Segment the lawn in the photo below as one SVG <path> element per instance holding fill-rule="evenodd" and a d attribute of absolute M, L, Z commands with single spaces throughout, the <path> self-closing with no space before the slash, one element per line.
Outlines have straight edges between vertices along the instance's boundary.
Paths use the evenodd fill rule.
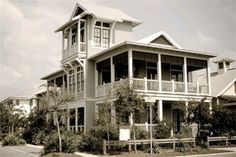
<path fill-rule="evenodd" d="M 125 152 L 120 154 L 116 153 L 115 154 L 111 153 L 111 154 L 105 156 L 125 157 L 151 157 L 156 156 L 161 157 L 174 156 L 178 156 L 193 155 L 206 154 L 217 153 L 221 153 L 228 152 L 230 151 L 221 150 L 211 149 L 205 150 L 207 149 L 199 149 L 197 150 L 193 149 L 192 151 L 184 153 L 174 151 L 162 152 L 158 154 L 155 154 L 151 155 L 150 153 L 146 153 L 142 151 L 138 151 L 137 154 L 134 154 L 134 152 Z"/>
<path fill-rule="evenodd" d="M 51 153 L 49 154 L 41 156 L 43 157 L 81 157 L 81 156 L 70 153 Z"/>

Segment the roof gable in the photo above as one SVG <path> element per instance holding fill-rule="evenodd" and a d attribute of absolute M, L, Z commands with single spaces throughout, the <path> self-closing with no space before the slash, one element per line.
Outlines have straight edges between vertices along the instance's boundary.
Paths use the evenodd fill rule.
<path fill-rule="evenodd" d="M 75 17 L 79 15 L 86 10 L 84 9 L 86 8 L 84 8 L 77 3 L 74 9 L 70 18 L 71 21 L 74 17 Z"/>
<path fill-rule="evenodd" d="M 139 42 L 147 44 L 149 43 L 162 45 L 167 46 L 176 47 L 174 48 L 179 48 L 179 49 L 181 48 L 167 33 L 163 31 L 159 31 L 161 32 L 158 32 L 154 34 L 142 39 L 137 42 Z"/>
<path fill-rule="evenodd" d="M 152 43 L 164 45 L 173 46 L 175 46 L 167 40 L 162 34 L 161 36 L 160 36 L 152 41 L 150 42 Z"/>

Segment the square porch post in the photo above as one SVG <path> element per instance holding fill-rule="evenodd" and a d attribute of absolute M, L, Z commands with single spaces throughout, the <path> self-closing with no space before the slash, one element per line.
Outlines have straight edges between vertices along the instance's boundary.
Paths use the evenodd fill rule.
<path fill-rule="evenodd" d="M 77 49 L 79 53 L 80 51 L 80 20 L 78 20 L 77 27 L 77 48 L 79 49 Z"/>
<path fill-rule="evenodd" d="M 75 132 L 78 132 L 78 108 L 75 108 Z"/>
<path fill-rule="evenodd" d="M 187 59 L 188 58 L 184 57 L 184 68 L 183 66 L 184 71 L 183 69 L 184 75 L 184 92 L 187 93 L 188 93 L 188 89 L 187 78 Z"/>
<path fill-rule="evenodd" d="M 159 92 L 163 91 L 162 90 L 162 77 L 161 64 L 161 55 L 162 54 L 158 53 L 158 74 L 159 88 Z"/>
<path fill-rule="evenodd" d="M 211 95 L 211 84 L 210 71 L 210 61 L 208 58 L 207 63 L 207 76 L 208 90 L 208 95 L 212 96 Z"/>
<path fill-rule="evenodd" d="M 111 68 L 110 66 L 111 74 L 111 82 L 115 82 L 115 68 L 113 62 L 113 57 L 110 58 L 110 62 Z"/>
<path fill-rule="evenodd" d="M 128 52 L 128 77 L 130 80 L 130 85 L 132 83 L 133 73 L 133 58 L 132 49 L 129 49 Z"/>
<path fill-rule="evenodd" d="M 163 100 L 158 100 L 158 119 L 161 121 L 163 121 Z"/>

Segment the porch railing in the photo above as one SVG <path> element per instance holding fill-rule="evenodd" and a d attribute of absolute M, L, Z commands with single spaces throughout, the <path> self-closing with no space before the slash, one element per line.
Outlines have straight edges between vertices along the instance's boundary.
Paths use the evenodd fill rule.
<path fill-rule="evenodd" d="M 81 133 L 85 131 L 85 129 L 84 125 L 80 125 L 76 126 L 70 126 L 70 131 L 74 133 L 78 132 L 82 132 Z"/>
<path fill-rule="evenodd" d="M 72 55 L 80 53 L 82 53 L 86 52 L 86 43 L 84 42 L 80 42 L 79 46 L 80 46 L 78 50 L 78 43 L 75 43 L 69 47 L 67 47 L 67 48 L 63 50 L 63 55 L 62 53 L 63 56 L 61 57 L 66 58 L 67 58 L 71 56 Z M 79 49 L 79 53 L 78 51 Z"/>
<path fill-rule="evenodd" d="M 131 79 L 126 79 L 118 81 L 111 83 L 104 84 L 96 87 L 96 97 L 99 97 L 106 96 L 109 94 L 114 94 L 114 87 L 115 87 L 125 82 L 129 82 L 132 84 L 133 84 L 134 89 L 138 91 L 149 92 L 154 92 L 173 93 L 185 93 L 185 83 L 183 82 L 177 82 L 173 80 L 169 81 L 161 81 L 161 85 L 162 87 L 160 91 L 159 87 L 160 81 L 158 80 L 153 80 L 145 78 L 144 79 L 138 78 L 135 78 Z M 209 94 L 208 85 L 196 83 L 187 83 L 187 89 L 186 93 L 189 94 Z"/>

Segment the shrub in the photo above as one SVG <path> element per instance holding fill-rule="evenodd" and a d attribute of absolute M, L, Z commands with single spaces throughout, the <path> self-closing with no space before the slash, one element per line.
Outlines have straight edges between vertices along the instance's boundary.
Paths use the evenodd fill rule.
<path fill-rule="evenodd" d="M 92 133 L 86 133 L 88 134 L 83 134 L 82 137 L 81 142 L 79 146 L 79 149 L 83 151 L 92 151 L 90 152 L 98 151 L 98 152 L 102 151 L 102 149 L 103 139 L 101 138 L 96 137 L 93 135 L 90 134 Z"/>
<path fill-rule="evenodd" d="M 66 133 L 61 134 L 62 144 L 62 152 L 71 153 L 75 152 L 77 150 L 78 146 L 80 143 L 80 139 L 81 139 L 79 135 L 75 135 L 71 133 L 66 132 Z M 45 154 L 53 152 L 59 152 L 59 142 L 58 135 L 56 131 L 52 131 L 48 136 L 47 135 L 44 141 L 44 152 Z"/>
<path fill-rule="evenodd" d="M 44 131 L 39 131 L 37 134 L 33 135 L 32 139 L 32 143 L 38 145 L 43 144 L 44 138 L 45 140 L 46 135 Z"/>
<path fill-rule="evenodd" d="M 135 135 L 136 139 L 140 140 L 141 139 L 149 139 L 150 132 L 145 130 L 141 128 L 135 127 Z M 131 139 L 133 139 L 133 130 L 131 130 Z"/>
<path fill-rule="evenodd" d="M 170 128 L 163 122 L 157 122 L 157 126 L 154 127 L 153 137 L 157 139 L 161 139 L 170 137 Z"/>
<path fill-rule="evenodd" d="M 191 149 L 191 147 L 189 146 L 190 145 L 181 141 L 178 141 L 177 144 L 176 150 L 179 152 L 189 152 Z"/>
<path fill-rule="evenodd" d="M 4 146 L 9 146 L 7 145 L 11 146 L 16 145 L 21 145 L 26 143 L 24 139 L 21 138 L 11 134 L 9 135 L 8 135 L 3 139 L 2 144 Z"/>

